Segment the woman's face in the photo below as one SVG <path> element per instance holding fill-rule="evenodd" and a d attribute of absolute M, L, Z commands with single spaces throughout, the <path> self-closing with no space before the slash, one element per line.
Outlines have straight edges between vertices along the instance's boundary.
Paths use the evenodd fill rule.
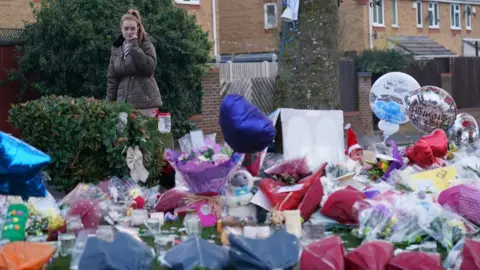
<path fill-rule="evenodd" d="M 137 34 L 138 27 L 137 23 L 133 20 L 126 20 L 124 21 L 123 21 L 121 29 L 123 37 L 127 40 L 130 40 L 133 36 Z"/>

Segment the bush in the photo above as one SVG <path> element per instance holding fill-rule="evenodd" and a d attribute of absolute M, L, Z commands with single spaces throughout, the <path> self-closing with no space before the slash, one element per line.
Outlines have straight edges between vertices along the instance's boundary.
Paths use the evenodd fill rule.
<path fill-rule="evenodd" d="M 148 34 L 153 37 L 158 59 L 156 73 L 156 77 L 164 102 L 163 111 L 172 113 L 173 129 L 179 136 L 188 131 L 189 125 L 185 123 L 190 116 L 201 112 L 201 100 L 202 92 L 200 80 L 205 71 L 210 58 L 210 44 L 207 33 L 203 32 L 197 24 L 194 16 L 189 16 L 183 9 L 175 7 L 172 0 L 59 0 L 55 1 L 43 0 L 39 9 L 34 9 L 36 23 L 26 25 L 23 37 L 25 43 L 19 52 L 19 71 L 10 74 L 10 79 L 23 81 L 23 91 L 31 86 L 42 95 L 64 95 L 73 97 L 92 96 L 100 99 L 106 96 L 106 78 L 111 46 L 120 33 L 119 21 L 121 17 L 130 8 L 137 8 L 141 14 Z M 28 80 L 23 74 L 37 74 L 39 79 L 33 82 Z"/>
<path fill-rule="evenodd" d="M 109 176 L 124 176 L 129 174 L 129 170 L 126 164 L 126 149 L 131 146 L 139 146 L 144 156 L 144 164 L 150 173 L 148 184 L 152 185 L 157 184 L 163 164 L 163 146 L 162 141 L 169 138 L 158 131 L 158 122 L 154 119 L 139 114 L 128 105 L 96 100 L 92 98 L 83 98 L 59 97 L 51 96 L 13 106 L 9 120 L 14 126 L 20 130 L 22 139 L 51 156 L 52 162 L 46 169 L 52 179 L 51 185 L 62 191 L 68 192 L 81 182 L 95 183 Z M 125 113 L 129 120 L 123 129 L 119 119 L 120 113 Z"/>
<path fill-rule="evenodd" d="M 357 71 L 364 72 L 369 72 L 373 74 L 384 74 L 390 72 L 396 71 L 400 71 L 408 67 L 411 58 L 401 52 L 391 49 L 386 50 L 366 50 L 355 59 L 356 67 Z"/>

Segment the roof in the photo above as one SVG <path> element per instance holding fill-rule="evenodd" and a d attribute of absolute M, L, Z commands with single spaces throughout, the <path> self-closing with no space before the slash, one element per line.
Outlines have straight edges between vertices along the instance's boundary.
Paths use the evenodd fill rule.
<path fill-rule="evenodd" d="M 253 104 L 258 107 L 261 111 L 267 114 L 271 113 L 274 108 L 273 100 L 274 101 L 275 78 L 271 77 L 265 77 L 263 78 L 240 79 L 222 83 L 221 94 L 222 98 L 229 94 L 237 94 L 243 96 Z"/>
<path fill-rule="evenodd" d="M 478 42 L 478 46 L 480 46 L 480 39 L 469 39 L 465 38 L 464 37 L 463 42 L 468 44 L 469 45 L 473 47 L 475 47 L 475 42 Z"/>
<path fill-rule="evenodd" d="M 235 62 L 261 62 L 265 61 L 272 62 L 276 62 L 278 58 L 277 54 L 275 53 L 258 53 L 254 54 L 249 54 L 229 55 L 222 55 L 220 61 L 221 63 L 225 63 L 230 61 Z"/>
<path fill-rule="evenodd" d="M 24 30 L 22 29 L 2 28 L 0 28 L 0 45 L 14 45 L 21 44 L 22 42 L 22 35 Z"/>
<path fill-rule="evenodd" d="M 442 45 L 433 40 L 426 36 L 399 36 L 395 37 L 389 37 L 388 39 L 389 41 L 403 50 L 407 53 L 412 55 L 415 57 L 448 57 L 457 56 L 457 55 Z"/>

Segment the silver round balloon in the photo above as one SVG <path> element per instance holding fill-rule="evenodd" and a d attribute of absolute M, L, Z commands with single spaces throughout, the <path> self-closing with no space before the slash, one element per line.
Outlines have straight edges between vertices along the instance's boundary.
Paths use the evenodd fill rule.
<path fill-rule="evenodd" d="M 407 111 L 406 111 L 411 123 L 420 131 L 427 133 L 430 133 L 436 129 L 441 129 L 447 132 L 454 122 L 456 118 L 457 107 L 455 102 L 448 92 L 438 87 L 432 86 L 424 86 L 411 92 L 408 98 L 406 99 Z"/>
<path fill-rule="evenodd" d="M 466 113 L 461 113 L 457 115 L 454 123 L 448 132 L 450 140 L 454 141 L 456 145 L 462 145 L 467 144 L 474 141 L 474 140 L 478 139 L 479 133 L 479 128 L 476 119 L 472 116 Z"/>

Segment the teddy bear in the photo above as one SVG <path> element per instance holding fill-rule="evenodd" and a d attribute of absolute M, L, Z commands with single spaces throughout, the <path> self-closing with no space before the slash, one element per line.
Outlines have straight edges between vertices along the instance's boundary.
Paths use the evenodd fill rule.
<path fill-rule="evenodd" d="M 227 190 L 224 199 L 225 204 L 227 208 L 227 215 L 231 217 L 242 219 L 256 219 L 256 209 L 255 205 L 251 204 L 250 202 L 254 196 L 252 192 L 251 192 L 254 185 L 254 178 L 246 169 L 240 169 L 234 172 L 233 172 L 229 180 Z"/>

